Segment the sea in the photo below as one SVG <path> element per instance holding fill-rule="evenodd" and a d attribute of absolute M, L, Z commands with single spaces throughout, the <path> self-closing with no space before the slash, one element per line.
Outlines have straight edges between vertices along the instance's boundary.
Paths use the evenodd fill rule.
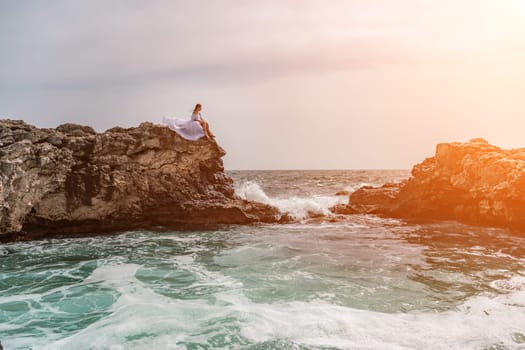
<path fill-rule="evenodd" d="M 378 185 L 407 178 L 408 170 L 317 170 L 313 171 L 230 171 L 238 196 L 274 205 L 296 220 L 287 224 L 233 225 L 212 230 L 159 232 L 131 231 L 111 235 L 11 243 L 0 246 L 0 340 L 5 350 L 24 349 L 108 349 L 113 350 L 136 349 L 331 349 L 525 349 L 525 236 L 497 228 L 476 227 L 453 222 L 413 222 L 370 215 L 332 215 L 329 210 L 332 205 L 348 202 L 348 195 L 335 195 L 341 191 L 350 192 L 364 185 Z"/>

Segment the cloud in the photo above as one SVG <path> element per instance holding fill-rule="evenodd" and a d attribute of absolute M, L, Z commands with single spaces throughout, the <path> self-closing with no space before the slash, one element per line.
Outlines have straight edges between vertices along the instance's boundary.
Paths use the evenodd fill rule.
<path fill-rule="evenodd" d="M 115 71 L 108 67 L 101 66 L 98 71 L 86 75 L 84 72 L 76 73 L 74 69 L 70 72 L 34 75 L 30 74 L 19 75 L 0 81 L 0 89 L 11 90 L 38 90 L 47 89 L 54 90 L 122 88 L 145 87 L 158 84 L 181 85 L 199 85 L 205 83 L 211 85 L 227 85 L 244 84 L 265 81 L 278 77 L 309 74 L 322 74 L 326 72 L 348 71 L 368 69 L 387 64 L 393 64 L 396 60 L 393 54 L 386 52 L 379 52 L 371 48 L 363 50 L 362 45 L 347 45 L 343 47 L 332 47 L 330 54 L 328 48 L 324 48 L 320 51 L 296 53 L 281 57 L 274 56 L 256 60 L 232 60 L 228 62 L 213 62 L 190 64 L 154 69 L 147 66 L 136 69 L 122 68 Z"/>
<path fill-rule="evenodd" d="M 0 18 L 0 50 L 3 54 L 3 64 L 0 68 L 0 89 L 4 91 L 83 89 L 126 88 L 156 84 L 246 84 L 294 74 L 316 74 L 328 71 L 366 69 L 395 61 L 404 50 L 401 44 L 380 37 L 364 41 L 361 37 L 337 36 L 354 27 L 352 21 L 355 16 L 344 2 L 333 2 L 335 6 L 348 12 L 347 18 L 340 12 L 333 19 L 325 16 L 334 15 L 334 9 L 320 12 L 317 2 L 306 2 L 300 6 L 293 2 L 250 3 L 231 1 L 217 3 L 201 2 L 154 1 L 145 6 L 140 2 L 98 2 L 75 3 L 57 0 L 51 3 L 29 1 L 24 3 L 9 1 L 2 3 Z M 348 22 L 345 29 L 343 19 Z"/>

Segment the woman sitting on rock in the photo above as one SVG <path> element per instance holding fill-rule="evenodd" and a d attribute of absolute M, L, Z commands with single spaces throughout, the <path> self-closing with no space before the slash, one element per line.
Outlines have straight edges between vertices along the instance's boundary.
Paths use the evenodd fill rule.
<path fill-rule="evenodd" d="M 215 136 L 216 135 L 212 134 L 209 128 L 209 124 L 203 119 L 200 113 L 202 109 L 202 108 L 201 104 L 196 104 L 196 105 L 192 113 L 191 120 L 194 120 L 199 122 L 204 130 L 207 137 L 210 138 L 214 138 Z"/>
<path fill-rule="evenodd" d="M 170 118 L 164 117 L 163 122 L 168 125 L 170 129 L 176 132 L 182 137 L 189 140 L 197 140 L 204 136 L 210 139 L 216 137 L 211 132 L 209 128 L 209 124 L 203 119 L 200 113 L 202 109 L 201 104 L 197 104 L 194 109 L 192 114 L 190 120 L 183 120 L 174 118 Z"/>

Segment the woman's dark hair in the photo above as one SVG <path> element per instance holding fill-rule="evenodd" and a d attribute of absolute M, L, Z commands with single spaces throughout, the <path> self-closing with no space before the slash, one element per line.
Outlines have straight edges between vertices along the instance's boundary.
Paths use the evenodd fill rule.
<path fill-rule="evenodd" d="M 201 104 L 196 104 L 195 109 L 194 107 L 193 113 L 196 113 L 197 111 L 197 109 L 201 109 L 202 108 Z"/>

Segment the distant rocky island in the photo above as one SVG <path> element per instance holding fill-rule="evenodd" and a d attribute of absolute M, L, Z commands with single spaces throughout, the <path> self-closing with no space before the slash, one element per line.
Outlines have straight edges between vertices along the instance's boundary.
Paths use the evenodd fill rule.
<path fill-rule="evenodd" d="M 366 213 L 408 219 L 420 219 L 453 220 L 475 225 L 503 227 L 518 230 L 522 233 L 525 229 L 525 148 L 507 150 L 491 145 L 484 139 L 476 138 L 467 143 L 442 143 L 437 145 L 435 155 L 414 166 L 409 179 L 400 183 L 389 183 L 379 187 L 362 187 L 350 195 L 348 204 L 331 208 L 334 213 L 349 214 Z"/>
<path fill-rule="evenodd" d="M 148 122 L 129 129 L 117 127 L 98 134 L 90 127 L 67 123 L 54 129 L 41 129 L 17 120 L 0 120 L 0 241 L 25 240 L 62 235 L 95 234 L 111 231 L 147 228 L 176 228 L 225 224 L 243 224 L 261 222 L 277 222 L 285 218 L 277 209 L 264 204 L 242 200 L 234 195 L 233 182 L 224 172 L 222 157 L 226 153 L 215 141 L 204 138 L 197 141 L 187 141 L 165 127 Z"/>

